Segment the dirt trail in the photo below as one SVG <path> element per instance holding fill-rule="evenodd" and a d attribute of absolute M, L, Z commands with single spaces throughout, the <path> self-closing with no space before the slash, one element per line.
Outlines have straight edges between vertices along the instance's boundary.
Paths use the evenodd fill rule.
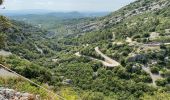
<path fill-rule="evenodd" d="M 112 59 L 101 52 L 97 46 L 95 49 L 95 51 L 105 59 L 105 61 L 95 58 L 88 56 L 79 54 L 81 53 L 79 52 L 75 53 L 75 55 L 79 57 L 83 56 L 88 58 L 92 60 L 100 61 L 103 65 L 111 68 L 111 67 L 115 67 L 120 65 L 120 63 Z"/>
<path fill-rule="evenodd" d="M 102 53 L 99 49 L 99 47 L 96 47 L 95 50 L 98 54 L 102 56 L 105 60 L 106 66 L 108 63 L 108 66 L 112 66 L 113 67 L 121 65 L 120 64 L 120 63 L 114 60 Z"/>
<path fill-rule="evenodd" d="M 78 52 L 74 54 L 77 56 L 80 57 L 83 56 L 79 53 L 81 52 Z"/>
<path fill-rule="evenodd" d="M 42 54 L 43 54 L 43 50 L 36 45 L 35 46 L 35 47 L 39 53 L 40 52 Z"/>
<path fill-rule="evenodd" d="M 142 68 L 145 72 L 149 74 L 152 80 L 153 86 L 157 86 L 155 82 L 156 80 L 161 79 L 163 78 L 158 74 L 152 74 L 149 67 L 142 66 Z"/>
<path fill-rule="evenodd" d="M 131 43 L 133 42 L 131 38 L 127 37 L 126 40 L 126 42 Z"/>
<path fill-rule="evenodd" d="M 74 54 L 77 55 L 75 56 L 81 57 L 81 56 L 89 58 L 89 59 L 101 62 L 104 66 L 111 67 L 115 67 L 113 65 L 109 63 L 99 59 L 88 56 L 84 55 L 82 55 L 78 52 Z"/>
<path fill-rule="evenodd" d="M 95 51 L 102 57 L 106 60 L 105 61 L 101 60 L 91 57 L 83 55 L 82 56 L 79 52 L 75 53 L 75 55 L 80 57 L 81 56 L 87 57 L 93 60 L 96 60 L 102 62 L 103 65 L 109 67 L 115 67 L 120 65 L 120 63 L 112 59 L 106 55 L 102 53 L 99 49 L 99 47 L 95 47 Z M 155 82 L 156 80 L 161 79 L 163 78 L 158 74 L 155 74 L 151 73 L 150 68 L 148 67 L 143 66 L 142 68 L 145 72 L 149 74 L 152 80 L 153 86 L 157 86 Z M 159 46 L 162 44 L 158 43 L 154 43 L 156 44 L 145 44 L 142 46 L 158 46 L 159 44 Z M 170 45 L 170 43 L 164 43 L 164 45 Z"/>

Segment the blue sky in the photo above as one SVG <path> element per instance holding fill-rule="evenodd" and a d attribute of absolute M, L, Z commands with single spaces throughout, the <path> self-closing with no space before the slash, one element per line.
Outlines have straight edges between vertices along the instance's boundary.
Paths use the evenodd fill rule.
<path fill-rule="evenodd" d="M 112 11 L 116 10 L 125 5 L 130 4 L 128 3 L 132 2 L 136 0 L 5 0 L 4 6 L 5 5 L 7 10 L 17 10 L 34 9 L 42 9 L 58 11 L 93 11 L 91 12 L 95 11 L 97 12 L 104 11 Z"/>

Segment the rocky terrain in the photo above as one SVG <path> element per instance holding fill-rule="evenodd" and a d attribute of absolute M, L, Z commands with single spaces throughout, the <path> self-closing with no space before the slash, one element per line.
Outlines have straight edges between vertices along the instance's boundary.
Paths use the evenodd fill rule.
<path fill-rule="evenodd" d="M 6 78 L 10 78 L 8 77 L 14 78 L 12 77 L 16 77 L 18 76 L 2 68 L 0 68 L 0 76 Z"/>
<path fill-rule="evenodd" d="M 0 100 L 40 100 L 39 96 L 37 94 L 36 96 L 32 94 L 27 93 L 23 93 L 15 91 L 16 90 L 6 88 L 4 87 L 0 87 Z"/>
<path fill-rule="evenodd" d="M 169 90 L 170 92 L 170 44 L 169 30 L 170 20 L 170 4 L 169 0 L 136 0 L 136 1 L 107 16 L 88 21 L 83 20 L 82 23 L 77 24 L 79 21 L 70 25 L 75 26 L 75 33 L 71 36 L 52 38 L 48 31 L 34 27 L 23 22 L 13 21 L 9 20 L 5 17 L 0 17 L 0 34 L 0 43 L 2 44 L 0 54 L 0 63 L 8 66 L 7 70 L 16 74 L 26 80 L 21 87 L 20 84 L 21 80 L 5 82 L 7 81 L 5 80 L 1 82 L 1 86 L 11 86 L 7 88 L 2 87 L 0 90 L 2 100 L 38 100 L 37 96 L 31 94 L 39 94 L 42 100 L 52 100 L 53 94 L 57 97 L 64 98 L 67 100 L 157 100 L 151 96 L 159 97 L 163 97 L 166 99 L 158 99 L 161 100 L 170 100 Z M 0 76 L 2 76 L 1 72 L 6 74 L 7 72 L 3 70 L 0 70 Z M 22 90 L 20 93 L 11 89 Z M 2 25 L 1 22 L 7 22 Z M 51 90 L 47 90 L 45 87 L 49 88 Z M 169 97 L 165 97 L 165 93 Z M 148 99 L 148 96 L 152 98 Z"/>
<path fill-rule="evenodd" d="M 159 0 L 155 1 L 157 0 L 148 1 L 148 3 L 145 2 L 145 0 L 138 0 L 136 1 L 137 2 L 130 4 L 134 6 L 132 7 L 126 6 L 117 11 L 112 13 L 109 15 L 94 21 L 92 21 L 89 23 L 82 23 L 78 25 L 76 25 L 78 30 L 79 28 L 82 33 L 87 32 L 88 32 L 101 29 L 107 28 L 117 24 L 130 17 L 131 17 L 142 14 L 149 12 L 153 13 L 155 11 L 160 10 L 169 6 L 170 4 L 168 1 L 164 0 Z M 119 13 L 119 12 L 123 12 L 124 13 Z"/>

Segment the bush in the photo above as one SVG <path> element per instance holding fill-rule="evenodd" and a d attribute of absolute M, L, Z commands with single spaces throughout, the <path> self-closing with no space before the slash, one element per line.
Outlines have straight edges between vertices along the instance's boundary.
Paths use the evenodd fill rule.
<path fill-rule="evenodd" d="M 151 67 L 151 72 L 155 74 L 158 74 L 159 72 L 159 68 L 157 67 Z"/>
<path fill-rule="evenodd" d="M 99 68 L 103 66 L 101 62 L 91 62 L 91 66 L 94 72 L 96 72 Z"/>
<path fill-rule="evenodd" d="M 150 34 L 148 33 L 146 33 L 142 35 L 144 36 L 142 37 L 146 38 L 150 37 Z"/>
<path fill-rule="evenodd" d="M 165 74 L 165 77 L 170 77 L 170 71 L 166 71 L 164 74 Z"/>
<path fill-rule="evenodd" d="M 132 38 L 132 40 L 134 40 L 138 38 L 142 38 L 141 37 L 138 33 L 136 36 L 135 34 Z"/>
<path fill-rule="evenodd" d="M 5 45 L 5 39 L 3 38 L 5 38 L 0 32 L 0 49 L 2 49 Z"/>
<path fill-rule="evenodd" d="M 170 96 L 169 93 L 164 92 L 162 93 L 158 92 L 156 93 L 152 94 L 154 95 L 144 94 L 144 96 L 139 100 L 170 100 Z"/>
<path fill-rule="evenodd" d="M 159 86 L 164 86 L 168 83 L 167 79 L 158 79 L 157 81 L 156 79 L 156 84 Z"/>
<path fill-rule="evenodd" d="M 169 84 L 170 82 L 170 77 L 167 77 L 167 80 Z"/>
<path fill-rule="evenodd" d="M 82 100 L 104 100 L 104 96 L 103 93 L 97 92 L 89 92 L 85 93 L 82 97 Z"/>
<path fill-rule="evenodd" d="M 161 49 L 166 49 L 166 46 L 162 44 L 160 46 Z"/>

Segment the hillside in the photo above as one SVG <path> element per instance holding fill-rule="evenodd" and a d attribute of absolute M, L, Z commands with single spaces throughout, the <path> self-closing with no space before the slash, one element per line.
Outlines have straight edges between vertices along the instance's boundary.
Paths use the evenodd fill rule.
<path fill-rule="evenodd" d="M 155 12 L 155 11 L 163 9 L 169 6 L 169 1 L 165 0 L 138 0 L 134 2 L 116 11 L 112 13 L 107 16 L 100 18 L 97 19 L 97 20 L 90 22 L 90 24 L 85 23 L 81 24 L 79 24 L 79 28 L 82 32 L 86 32 L 94 30 L 98 30 L 107 28 L 112 27 L 123 21 L 128 18 L 131 17 L 138 15 L 139 15 L 150 12 L 151 13 Z"/>
<path fill-rule="evenodd" d="M 29 23 L 36 26 L 37 27 L 48 30 L 48 31 L 52 31 L 53 33 L 56 37 L 73 34 L 74 33 L 78 31 L 74 29 L 77 27 L 73 25 L 80 23 L 87 22 L 90 20 L 95 19 L 95 17 L 100 17 L 108 14 L 108 12 L 96 12 L 92 13 L 78 12 L 52 12 L 51 10 L 51 14 L 49 10 L 49 12 L 38 13 L 37 11 L 37 14 L 32 11 L 33 14 L 28 14 L 30 13 L 21 15 L 23 14 L 21 13 L 25 11 L 22 11 L 14 14 L 12 12 L 8 14 L 8 13 L 6 14 L 4 11 L 5 15 L 9 16 L 9 18 L 20 21 L 25 21 L 23 22 Z"/>
<path fill-rule="evenodd" d="M 56 43 L 55 46 L 55 51 L 50 48 L 49 33 L 48 31 L 26 24 L 27 23 L 11 20 L 1 15 L 0 19 L 1 23 L 0 25 L 1 29 L 0 30 L 1 34 L 0 37 L 0 41 L 2 41 L 0 45 L 0 64 L 2 64 L 14 71 L 17 72 L 15 73 L 11 72 L 11 73 L 8 72 L 3 69 L 2 70 L 0 65 L 0 91 L 9 91 L 9 93 L 0 94 L 0 99 L 7 98 L 9 99 L 14 97 L 18 98 L 15 94 L 11 95 L 13 93 L 17 91 L 19 91 L 19 95 L 24 95 L 22 96 L 18 96 L 21 98 L 28 98 L 26 97 L 30 95 L 30 96 L 35 97 L 36 95 L 43 100 L 57 100 L 61 97 L 59 96 L 55 97 L 53 91 L 57 89 L 57 92 L 65 98 L 77 98 L 77 96 L 72 89 L 73 88 L 63 88 L 61 86 L 59 90 L 57 85 L 57 87 L 53 87 L 54 85 L 53 81 L 57 80 L 59 78 L 54 75 L 52 75 L 52 70 L 51 68 L 57 64 L 53 62 L 51 57 L 55 56 L 58 50 L 61 51 L 59 46 L 58 48 Z M 33 82 L 36 82 L 35 83 L 40 85 L 51 91 L 51 92 L 48 91 L 41 87 L 36 87 L 38 86 L 32 83 Z M 16 73 L 17 73 L 23 76 L 24 77 L 11 77 L 12 74 L 12 76 L 16 76 Z M 26 79 L 25 78 L 32 80 L 32 81 L 31 83 Z M 38 100 L 34 98 L 30 100 Z M 27 96 L 25 96 L 26 93 Z"/>
<path fill-rule="evenodd" d="M 99 89 L 100 85 L 105 84 L 102 86 L 108 86 L 109 82 L 113 82 L 112 84 L 118 83 L 111 81 L 112 78 L 118 77 L 120 78 L 115 80 L 121 80 L 122 78 L 126 82 L 131 81 L 135 82 L 135 86 L 140 83 L 145 86 L 151 85 L 152 86 L 159 90 L 162 89 L 165 91 L 169 91 L 168 86 L 169 88 L 169 67 L 170 61 L 169 63 L 170 39 L 169 35 L 170 25 L 169 6 L 170 2 L 167 0 L 155 0 L 149 1 L 145 0 L 139 0 L 113 13 L 108 16 L 101 18 L 96 21 L 96 20 L 82 29 L 80 25 L 79 30 L 83 30 L 85 34 L 77 36 L 67 37 L 59 42 L 66 45 L 70 45 L 75 46 L 79 48 L 77 51 L 76 55 L 81 58 L 82 57 L 88 58 L 93 61 L 100 62 L 109 69 L 110 66 L 106 66 L 105 62 L 106 63 L 113 64 L 105 58 L 101 57 L 94 49 L 98 46 L 102 53 L 106 55 L 112 59 L 120 63 L 121 65 L 114 68 L 108 72 L 110 74 L 107 76 L 107 70 L 101 69 L 98 64 L 93 70 L 97 75 L 94 81 L 100 82 L 102 84 L 98 85 L 93 86 L 93 90 L 95 86 L 96 86 L 97 90 L 95 91 L 101 91 L 106 94 L 105 91 L 108 90 L 120 93 L 125 90 L 119 88 L 120 91 L 114 91 L 114 89 L 120 87 L 117 85 L 109 87 L 114 87 L 112 90 L 105 88 Z M 121 95 L 119 99 L 122 97 L 134 100 L 133 96 L 138 94 L 137 99 L 139 95 L 137 90 L 135 90 L 134 94 L 128 95 L 129 92 L 125 92 L 126 97 Z M 103 81 L 100 76 L 106 77 L 112 76 L 112 77 L 109 81 L 104 79 L 103 77 Z M 133 83 L 127 83 L 123 85 L 124 88 Z M 99 72 L 102 70 L 106 71 L 104 75 Z M 139 9 L 146 9 L 143 11 L 139 11 Z M 129 12 L 134 12 L 134 14 L 129 14 Z M 122 15 L 118 15 L 122 13 L 126 13 Z M 128 13 L 129 15 L 125 17 Z M 117 20 L 120 18 L 122 20 Z M 142 89 L 139 90 L 143 91 Z M 107 81 L 107 83 L 104 82 Z"/>
<path fill-rule="evenodd" d="M 16 54 L 24 57 L 25 58 L 32 58 L 31 55 L 31 53 L 29 57 L 25 57 L 29 55 L 23 55 L 25 54 L 29 54 L 30 49 L 32 53 L 36 55 L 40 54 L 39 51 L 36 50 L 36 46 L 34 46 L 39 44 L 37 43 L 36 45 L 36 41 L 44 38 L 48 36 L 47 35 L 50 33 L 48 31 L 42 30 L 27 24 L 23 23 L 24 22 L 11 21 L 6 18 L 2 16 L 1 15 L 0 19 L 2 23 L 1 24 L 2 29 L 0 31 L 1 35 L 3 38 L 4 43 L 2 49 L 12 52 Z"/>
<path fill-rule="evenodd" d="M 71 35 L 67 35 L 63 38 L 57 38 L 49 31 L 21 22 L 9 19 L 3 16 L 0 17 L 0 42 L 1 51 L 8 53 L 5 55 L 0 55 L 0 63 L 6 65 L 11 69 L 24 76 L 40 84 L 48 87 L 52 90 L 58 93 L 69 100 L 78 100 L 80 99 L 85 100 L 148 100 L 152 99 L 157 100 L 166 100 L 170 98 L 169 94 L 170 74 L 170 0 L 139 0 L 124 7 L 119 10 L 104 17 L 91 20 L 87 19 L 78 19 L 78 21 L 69 20 L 64 23 L 66 25 L 71 21 L 71 27 L 74 27 L 75 32 Z M 29 92 L 38 93 L 42 96 L 41 91 L 31 91 Z M 29 84 L 29 88 L 37 88 L 33 85 Z M 10 85 L 9 84 L 10 88 L 15 88 Z M 24 82 L 24 86 L 28 84 Z"/>

